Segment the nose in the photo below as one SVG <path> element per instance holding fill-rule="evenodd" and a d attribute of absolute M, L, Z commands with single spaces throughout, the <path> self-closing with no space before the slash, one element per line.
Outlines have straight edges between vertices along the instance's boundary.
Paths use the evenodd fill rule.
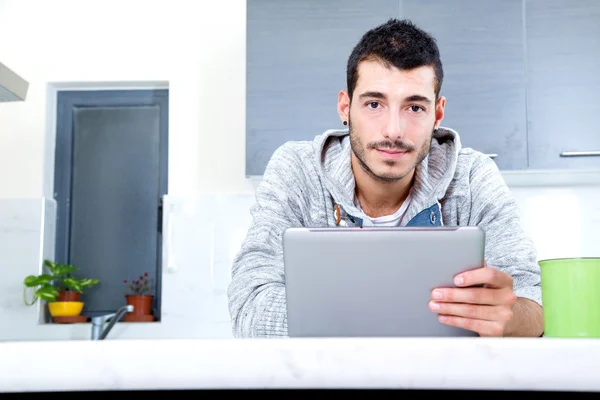
<path fill-rule="evenodd" d="M 404 135 L 405 129 L 405 121 L 401 116 L 399 112 L 390 112 L 388 114 L 384 131 L 384 134 L 387 139 L 392 140 L 402 139 Z"/>

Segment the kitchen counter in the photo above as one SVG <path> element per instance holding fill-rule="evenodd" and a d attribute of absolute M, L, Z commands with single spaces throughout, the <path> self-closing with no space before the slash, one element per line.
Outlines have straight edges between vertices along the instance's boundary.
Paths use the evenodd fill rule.
<path fill-rule="evenodd" d="M 264 388 L 280 389 L 293 388 L 319 389 L 340 388 L 517 390 L 600 391 L 600 340 L 590 339 L 440 338 L 394 339 L 276 339 L 163 340 L 47 341 L 29 342 L 21 341 L 0 343 L 0 392 L 34 392 L 108 390 L 241 389 Z"/>

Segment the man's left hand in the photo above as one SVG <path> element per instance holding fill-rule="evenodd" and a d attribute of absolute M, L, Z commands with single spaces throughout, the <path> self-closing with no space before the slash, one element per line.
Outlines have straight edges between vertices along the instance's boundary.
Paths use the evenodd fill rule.
<path fill-rule="evenodd" d="M 513 281 L 512 276 L 497 269 L 486 266 L 459 274 L 454 278 L 454 284 L 459 288 L 437 288 L 432 291 L 431 298 L 429 305 L 430 310 L 438 314 L 440 322 L 476 332 L 481 336 L 503 336 L 507 325 L 513 317 L 513 307 L 517 300 L 516 296 L 513 291 Z M 482 287 L 471 287 L 476 285 L 482 285 Z"/>

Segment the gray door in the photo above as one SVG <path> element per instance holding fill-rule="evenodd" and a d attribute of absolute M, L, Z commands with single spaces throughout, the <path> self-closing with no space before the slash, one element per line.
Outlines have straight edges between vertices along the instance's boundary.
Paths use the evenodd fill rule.
<path fill-rule="evenodd" d="M 247 2 L 247 19 L 246 154 L 246 175 L 251 176 L 262 175 L 269 160 L 275 149 L 288 140 L 310 140 L 330 128 L 343 128 L 336 109 L 338 92 L 346 87 L 346 62 L 353 48 L 367 30 L 399 15 L 401 3 L 397 0 L 379 0 L 375 2 L 359 0 L 307 0 L 297 1 L 253 0 Z"/>
<path fill-rule="evenodd" d="M 439 46 L 445 74 L 441 94 L 447 98 L 446 112 L 442 125 L 458 130 L 464 147 L 471 147 L 490 155 L 501 170 L 519 170 L 527 168 L 526 91 L 525 54 L 522 14 L 522 0 L 465 0 L 461 1 L 435 0 L 422 1 L 414 0 L 403 0 L 403 17 L 411 19 L 422 28 L 435 36 Z"/>
<path fill-rule="evenodd" d="M 56 158 L 55 163 L 55 198 L 57 202 L 57 226 L 56 261 L 72 264 L 80 270 L 76 277 L 99 278 L 101 283 L 83 293 L 84 315 L 94 315 L 112 312 L 125 304 L 125 280 L 132 280 L 147 272 L 154 286 L 155 303 L 153 312 L 160 318 L 161 236 L 161 200 L 167 189 L 168 90 L 119 90 L 115 91 L 66 91 L 58 93 Z"/>
<path fill-rule="evenodd" d="M 597 117 L 600 112 L 600 104 L 597 98 L 600 85 L 600 0 L 527 0 L 526 5 L 528 88 L 529 157 L 531 169 L 598 169 L 600 165 L 600 135 L 597 131 Z"/>

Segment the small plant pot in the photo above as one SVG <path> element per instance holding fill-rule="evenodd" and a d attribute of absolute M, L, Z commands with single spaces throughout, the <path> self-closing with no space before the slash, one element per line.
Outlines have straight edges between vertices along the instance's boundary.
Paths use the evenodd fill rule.
<path fill-rule="evenodd" d="M 146 315 L 152 315 L 152 309 L 153 295 L 126 295 L 126 300 L 128 305 L 133 305 L 134 309 L 129 315 L 141 316 Z"/>
<path fill-rule="evenodd" d="M 80 299 L 81 293 L 76 291 L 65 290 L 61 290 L 56 300 L 60 302 L 78 302 Z"/>
<path fill-rule="evenodd" d="M 78 316 L 81 314 L 84 304 L 83 302 L 69 301 L 56 301 L 54 302 L 48 302 L 48 308 L 50 313 L 52 317 L 69 317 Z"/>

